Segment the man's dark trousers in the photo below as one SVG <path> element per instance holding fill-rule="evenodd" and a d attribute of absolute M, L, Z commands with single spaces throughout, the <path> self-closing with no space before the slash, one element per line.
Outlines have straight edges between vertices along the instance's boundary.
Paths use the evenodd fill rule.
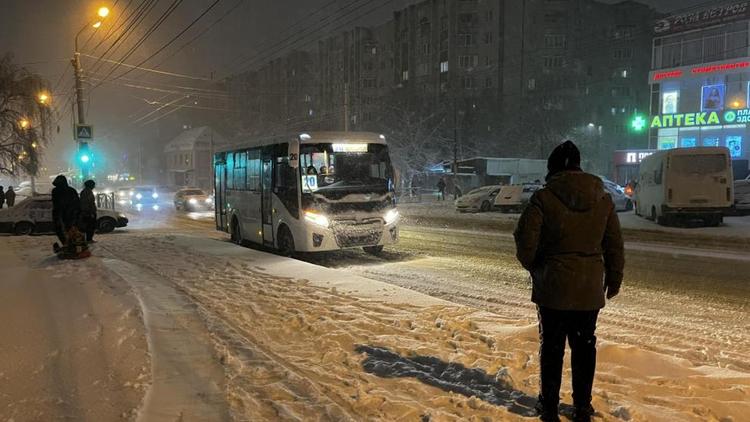
<path fill-rule="evenodd" d="M 574 406 L 581 408 L 586 408 L 590 405 L 593 382 L 596 364 L 596 343 L 595 330 L 599 310 L 589 311 L 575 311 L 557 310 L 538 306 L 540 340 L 541 392 L 540 399 L 542 406 L 547 409 L 556 409 L 559 402 L 559 398 L 566 338 L 571 349 L 571 359 L 573 394 Z"/>

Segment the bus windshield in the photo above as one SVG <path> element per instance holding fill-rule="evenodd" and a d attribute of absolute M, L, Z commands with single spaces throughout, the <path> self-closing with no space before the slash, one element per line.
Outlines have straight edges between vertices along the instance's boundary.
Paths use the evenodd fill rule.
<path fill-rule="evenodd" d="M 323 143 L 319 144 L 305 144 L 300 147 L 300 170 L 303 193 L 318 193 L 324 195 L 335 192 L 339 194 L 343 192 L 360 193 L 385 193 L 392 190 L 392 171 L 387 146 L 382 144 L 358 144 L 350 143 L 346 144 Z"/>

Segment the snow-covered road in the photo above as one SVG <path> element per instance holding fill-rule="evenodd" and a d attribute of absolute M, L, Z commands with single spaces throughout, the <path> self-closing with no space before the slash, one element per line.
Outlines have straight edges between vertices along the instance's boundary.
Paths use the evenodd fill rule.
<path fill-rule="evenodd" d="M 165 421 L 182 407 L 186 421 L 207 409 L 221 419 L 226 408 L 234 420 L 529 420 L 538 382 L 537 333 L 526 275 L 515 262 L 512 240 L 508 233 L 409 226 L 403 226 L 401 243 L 377 258 L 357 250 L 306 256 L 301 262 L 230 244 L 225 233 L 215 232 L 211 213 L 183 214 L 164 212 L 133 217 L 131 227 L 99 238 L 92 259 L 77 263 L 60 263 L 58 268 L 78 268 L 94 280 L 116 280 L 131 286 L 142 302 L 148 332 L 149 307 L 161 308 L 168 347 L 156 347 L 150 337 L 152 377 L 140 416 L 160 414 Z M 743 254 L 725 250 L 694 249 L 662 243 L 629 243 L 625 285 L 621 295 L 601 315 L 599 356 L 594 402 L 601 420 L 668 421 L 741 421 L 750 411 L 750 330 L 747 317 L 750 299 L 750 263 Z M 50 237 L 13 238 L 14 248 L 36 257 L 48 248 Z M 185 379 L 176 405 L 152 400 L 161 384 Z M 164 379 L 159 373 L 159 361 L 182 367 Z M 563 387 L 563 402 L 571 402 L 568 382 Z M 223 380 L 217 380 L 216 367 L 223 369 Z M 196 397 L 192 406 L 185 398 Z"/>

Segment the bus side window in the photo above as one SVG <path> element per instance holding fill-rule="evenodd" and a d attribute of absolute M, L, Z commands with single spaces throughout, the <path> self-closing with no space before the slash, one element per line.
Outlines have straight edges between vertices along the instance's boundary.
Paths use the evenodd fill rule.
<path fill-rule="evenodd" d="M 663 165 L 664 164 L 660 165 L 658 169 L 654 171 L 654 183 L 657 185 L 661 185 L 662 183 Z"/>

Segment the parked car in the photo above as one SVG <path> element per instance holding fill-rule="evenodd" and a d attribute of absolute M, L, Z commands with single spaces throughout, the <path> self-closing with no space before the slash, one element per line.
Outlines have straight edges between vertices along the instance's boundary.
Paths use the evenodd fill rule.
<path fill-rule="evenodd" d="M 734 181 L 734 191 L 735 199 L 733 209 L 735 214 L 745 215 L 750 214 L 750 175 L 747 178 Z"/>
<path fill-rule="evenodd" d="M 456 210 L 460 212 L 467 212 L 471 211 L 476 212 L 486 212 L 491 210 L 495 197 L 503 186 L 495 185 L 491 185 L 489 186 L 485 186 L 474 189 L 460 197 L 455 202 Z"/>
<path fill-rule="evenodd" d="M 530 184 L 524 184 L 503 186 L 499 193 L 496 197 L 494 203 L 494 207 L 502 212 L 520 212 L 527 206 L 532 194 L 544 186 L 536 183 L 532 183 Z"/>
<path fill-rule="evenodd" d="M 204 191 L 197 188 L 185 188 L 176 192 L 174 196 L 174 205 L 176 210 L 184 210 L 188 211 L 205 210 L 213 209 L 214 203 L 213 198 Z"/>
<path fill-rule="evenodd" d="M 32 196 L 32 189 L 31 182 L 27 181 L 23 181 L 18 186 L 14 187 L 14 191 L 18 197 L 28 197 Z M 37 182 L 34 187 L 37 194 L 49 194 L 52 189 L 52 185 L 49 183 L 41 182 Z"/>
<path fill-rule="evenodd" d="M 52 202 L 51 195 L 38 195 L 23 200 L 11 208 L 0 209 L 0 232 L 7 233 L 13 233 L 17 235 L 25 235 L 54 232 L 54 226 L 52 218 Z M 112 232 L 115 228 L 128 226 L 128 218 L 123 214 L 109 209 L 99 209 L 97 213 L 97 232 L 102 233 Z"/>
<path fill-rule="evenodd" d="M 609 194 L 613 201 L 617 212 L 624 211 L 629 211 L 633 210 L 634 206 L 632 199 L 625 193 L 625 189 L 616 183 L 601 176 L 600 177 L 604 184 L 605 191 Z"/>

